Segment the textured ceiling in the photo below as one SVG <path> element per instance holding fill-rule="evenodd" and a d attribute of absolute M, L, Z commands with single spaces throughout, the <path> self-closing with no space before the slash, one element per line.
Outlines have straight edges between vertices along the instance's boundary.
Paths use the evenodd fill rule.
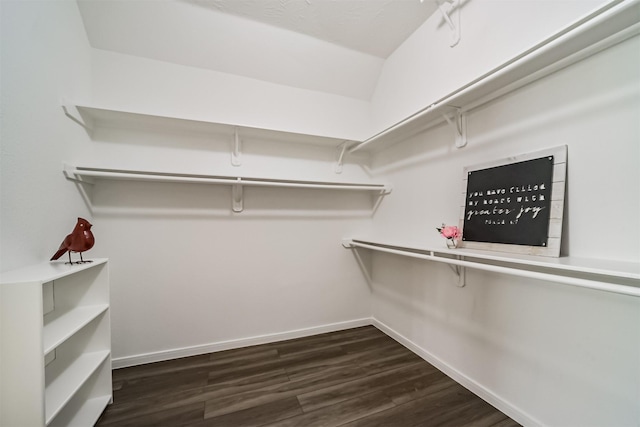
<path fill-rule="evenodd" d="M 417 0 L 179 0 L 220 12 L 238 16 L 307 35 L 364 53 L 370 54 L 385 59 L 438 8 L 434 0 L 421 1 Z"/>

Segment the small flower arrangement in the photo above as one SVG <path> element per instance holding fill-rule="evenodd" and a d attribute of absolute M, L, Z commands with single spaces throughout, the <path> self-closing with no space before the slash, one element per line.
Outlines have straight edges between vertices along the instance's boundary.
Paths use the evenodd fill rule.
<path fill-rule="evenodd" d="M 456 226 L 448 226 L 443 223 L 441 227 L 436 227 L 437 230 L 443 237 L 447 239 L 447 248 L 453 248 L 457 247 L 458 240 L 461 236 L 460 229 Z"/>

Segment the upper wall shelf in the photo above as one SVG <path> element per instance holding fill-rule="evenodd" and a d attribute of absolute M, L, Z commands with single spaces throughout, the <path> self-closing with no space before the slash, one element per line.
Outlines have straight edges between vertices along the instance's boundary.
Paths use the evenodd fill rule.
<path fill-rule="evenodd" d="M 640 297 L 640 263 L 569 257 L 555 258 L 505 254 L 479 250 L 461 249 L 431 248 L 409 243 L 385 241 L 369 239 L 345 239 L 342 245 L 348 248 L 361 248 L 415 258 L 444 263 L 459 267 L 465 267 L 530 278 L 631 296 Z"/>
<path fill-rule="evenodd" d="M 381 196 L 391 192 L 390 184 L 335 181 L 325 181 L 295 180 L 264 178 L 245 177 L 237 175 L 232 176 L 224 175 L 203 175 L 132 170 L 109 169 L 85 167 L 79 167 L 64 165 L 65 176 L 69 179 L 83 183 L 92 184 L 94 179 L 114 179 L 134 181 L 142 181 L 213 184 L 231 185 L 233 190 L 233 210 L 240 213 L 243 209 L 243 193 L 241 189 L 245 186 L 293 188 L 356 191 L 371 191 Z"/>
<path fill-rule="evenodd" d="M 290 132 L 232 124 L 208 121 L 174 116 L 169 116 L 123 110 L 76 104 L 64 104 L 63 108 L 66 115 L 91 133 L 97 127 L 127 128 L 145 131 L 182 131 L 199 132 L 205 134 L 233 135 L 235 131 L 248 138 L 259 138 L 283 142 L 294 142 L 335 147 L 346 140 L 343 138 Z"/>
<path fill-rule="evenodd" d="M 227 139 L 231 145 L 231 164 L 239 167 L 242 163 L 242 143 L 249 140 L 272 141 L 290 143 L 305 144 L 338 148 L 339 159 L 335 169 L 337 174 L 342 172 L 343 157 L 348 143 L 352 141 L 337 137 L 291 132 L 201 120 L 190 118 L 152 114 L 147 112 L 139 112 L 69 103 L 63 102 L 62 108 L 66 116 L 85 129 L 92 138 L 96 128 L 108 128 L 131 129 L 145 132 L 164 133 L 187 132 L 191 134 L 200 134 L 208 137 L 216 135 L 223 140 Z"/>
<path fill-rule="evenodd" d="M 614 0 L 589 15 L 567 27 L 533 47 L 447 95 L 405 119 L 364 141 L 351 144 L 347 152 L 351 153 L 362 150 L 379 150 L 410 137 L 446 121 L 454 125 L 456 136 L 456 145 L 463 147 L 465 143 L 464 116 L 466 112 L 590 56 L 640 33 L 640 0 Z M 456 123 L 451 119 L 456 117 Z"/>

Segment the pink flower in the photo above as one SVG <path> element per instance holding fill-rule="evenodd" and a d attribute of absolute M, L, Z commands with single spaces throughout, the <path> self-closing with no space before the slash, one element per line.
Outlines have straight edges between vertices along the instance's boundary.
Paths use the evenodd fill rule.
<path fill-rule="evenodd" d="M 437 229 L 443 237 L 447 238 L 448 239 L 458 239 L 460 236 L 460 231 L 458 227 L 456 226 L 447 226 L 443 224 L 442 228 L 437 228 Z"/>
<path fill-rule="evenodd" d="M 444 227 L 441 233 L 445 238 L 449 238 L 450 239 L 459 237 L 459 232 L 458 227 L 454 226 L 448 226 Z"/>

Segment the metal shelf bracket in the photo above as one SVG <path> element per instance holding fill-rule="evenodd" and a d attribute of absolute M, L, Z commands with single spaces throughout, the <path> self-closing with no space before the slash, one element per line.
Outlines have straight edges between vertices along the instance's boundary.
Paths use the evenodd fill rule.
<path fill-rule="evenodd" d="M 456 148 L 461 148 L 467 145 L 467 135 L 466 116 L 459 107 L 454 107 L 454 115 L 453 119 L 449 117 L 449 114 L 443 114 L 444 118 L 451 127 L 453 127 L 455 134 L 455 144 Z"/>
<path fill-rule="evenodd" d="M 458 287 L 462 287 L 466 286 L 466 267 L 458 265 L 456 265 L 448 264 L 448 265 L 456 275 L 458 279 L 457 285 Z M 458 256 L 458 257 L 455 258 L 459 260 L 462 258 Z"/>
<path fill-rule="evenodd" d="M 65 115 L 74 122 L 84 128 L 87 133 L 90 137 L 93 135 L 93 129 L 94 125 L 91 119 L 82 117 L 74 106 L 66 104 L 65 100 L 61 100 L 61 106 Z"/>
<path fill-rule="evenodd" d="M 231 164 L 234 166 L 241 166 L 242 163 L 241 158 L 242 153 L 241 150 L 241 141 L 238 133 L 238 129 L 236 126 L 234 129 L 234 140 L 233 147 L 231 155 Z"/>
<path fill-rule="evenodd" d="M 241 183 L 241 178 L 237 178 L 236 183 L 232 187 L 232 208 L 233 212 L 237 212 L 238 213 L 243 211 L 243 187 Z"/>
<path fill-rule="evenodd" d="M 457 286 L 462 287 L 466 286 L 466 267 L 460 265 L 454 264 L 447 264 L 448 266 L 454 273 L 457 277 Z M 437 258 L 438 256 L 435 251 L 429 251 L 430 257 Z M 463 257 L 459 256 L 455 256 L 455 260 L 463 260 Z"/>
<path fill-rule="evenodd" d="M 436 0 L 439 9 L 444 19 L 449 26 L 452 32 L 452 40 L 450 44 L 450 48 L 456 46 L 459 42 L 461 37 L 460 34 L 460 0 Z M 448 11 L 442 6 L 445 1 L 451 5 Z M 454 23 L 451 16 L 455 13 L 456 15 L 456 23 Z"/>
<path fill-rule="evenodd" d="M 74 167 L 65 163 L 63 165 L 63 172 L 66 178 L 71 181 L 82 184 L 87 184 L 91 185 L 95 184 L 94 180 L 90 178 L 78 176 L 75 172 L 75 167 Z"/>
<path fill-rule="evenodd" d="M 337 155 L 336 153 L 337 160 L 335 168 L 335 173 L 337 174 L 341 174 L 343 170 L 344 161 L 344 157 L 346 153 L 348 146 L 348 141 L 344 140 L 342 144 L 338 145 L 337 150 Z"/>

